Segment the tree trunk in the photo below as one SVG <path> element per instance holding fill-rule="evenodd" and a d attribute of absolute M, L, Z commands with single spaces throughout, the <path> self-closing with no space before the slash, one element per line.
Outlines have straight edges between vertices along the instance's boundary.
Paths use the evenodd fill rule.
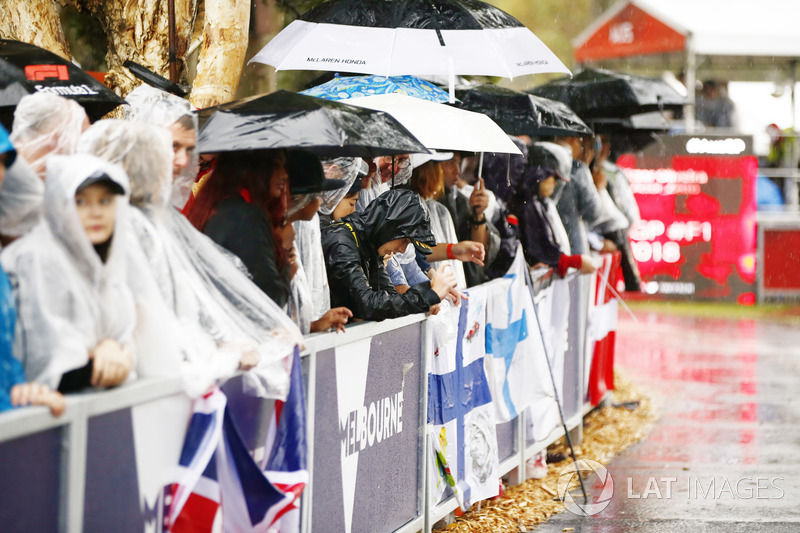
<path fill-rule="evenodd" d="M 0 38 L 18 40 L 39 46 L 57 54 L 66 59 L 71 59 L 69 47 L 65 39 L 60 20 L 54 0 L 0 0 Z"/>
<path fill-rule="evenodd" d="M 190 99 L 193 105 L 199 108 L 209 107 L 234 100 L 242 71 L 248 43 L 251 0 L 205 0 L 205 12 L 203 36 L 203 42 L 197 67 L 197 75 L 194 81 Z"/>
<path fill-rule="evenodd" d="M 124 96 L 141 83 L 129 71 L 122 66 L 126 60 L 131 60 L 144 66 L 165 77 L 169 78 L 169 42 L 168 7 L 167 0 L 113 0 L 58 0 L 64 6 L 68 5 L 89 13 L 99 20 L 105 32 L 108 44 L 107 60 L 108 72 L 105 82 L 120 95 Z M 177 56 L 180 63 L 179 72 L 184 82 L 186 74 L 185 56 L 192 33 L 197 12 L 197 0 L 174 0 L 175 8 Z"/>

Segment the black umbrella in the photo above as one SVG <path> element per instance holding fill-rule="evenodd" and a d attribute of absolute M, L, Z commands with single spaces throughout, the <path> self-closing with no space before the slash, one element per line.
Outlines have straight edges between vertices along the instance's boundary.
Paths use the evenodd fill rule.
<path fill-rule="evenodd" d="M 456 87 L 455 94 L 459 101 L 456 106 L 467 110 L 486 114 L 510 135 L 525 135 L 541 137 L 592 135 L 592 130 L 569 107 L 561 102 L 520 92 L 489 84 L 484 85 Z"/>
<path fill-rule="evenodd" d="M 201 126 L 198 139 L 198 150 L 203 153 L 264 149 L 302 148 L 323 156 L 342 156 L 370 158 L 385 155 L 430 152 L 408 130 L 387 113 L 359 108 L 342 103 L 284 91 L 280 91 L 270 94 L 246 99 L 198 111 Z"/>
<path fill-rule="evenodd" d="M 586 69 L 579 72 L 572 78 L 568 77 L 561 78 L 527 91 L 532 94 L 561 101 L 567 104 L 584 120 L 600 117 L 626 117 L 634 114 L 665 110 L 677 110 L 686 104 L 686 100 L 663 80 L 625 74 L 599 69 Z"/>
<path fill-rule="evenodd" d="M 659 112 L 647 112 L 649 113 L 638 114 L 620 118 L 604 118 L 588 119 L 589 123 L 596 133 L 613 134 L 619 134 L 664 133 L 669 131 L 672 126 L 669 119 Z"/>
<path fill-rule="evenodd" d="M 25 79 L 0 91 L 0 112 L 10 113 L 24 95 L 39 92 L 48 92 L 75 100 L 85 109 L 89 119 L 95 121 L 125 102 L 124 100 L 89 74 L 70 62 L 51 52 L 37 46 L 14 40 L 0 39 L 0 59 L 4 60 L 22 71 Z"/>

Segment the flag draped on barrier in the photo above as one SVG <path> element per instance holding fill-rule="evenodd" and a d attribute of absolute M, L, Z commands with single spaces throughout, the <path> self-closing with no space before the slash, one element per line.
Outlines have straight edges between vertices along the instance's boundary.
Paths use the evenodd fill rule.
<path fill-rule="evenodd" d="M 298 500 L 307 481 L 304 393 L 299 353 L 296 349 L 292 366 L 290 393 L 285 402 L 276 401 L 271 430 L 265 448 L 271 451 L 264 467 L 256 463 L 246 446 L 227 405 L 225 394 L 219 388 L 196 402 L 185 440 L 180 462 L 179 482 L 173 486 L 169 515 L 168 528 L 172 533 L 193 533 L 210 532 L 220 520 L 225 532 L 238 533 L 298 532 L 299 528 Z"/>
<path fill-rule="evenodd" d="M 614 378 L 613 369 L 615 341 L 618 313 L 618 303 L 612 291 L 617 283 L 620 271 L 621 256 L 618 252 L 613 254 L 602 254 L 603 262 L 596 275 L 596 286 L 591 302 L 588 332 L 590 336 L 592 355 L 588 383 L 588 396 L 592 405 L 598 405 L 607 392 L 614 389 Z"/>
<path fill-rule="evenodd" d="M 440 327 L 434 327 L 434 353 L 430 360 L 429 377 L 428 419 L 430 426 L 429 438 L 432 445 L 440 444 L 446 463 L 438 462 L 438 466 L 452 474 L 456 485 L 457 498 L 464 508 L 472 502 L 495 496 L 499 491 L 499 466 L 494 409 L 488 381 L 484 369 L 486 322 L 486 291 L 479 289 L 468 291 L 469 300 L 463 300 L 459 307 L 445 309 L 446 314 L 438 319 Z M 447 475 L 442 471 L 442 477 L 428 481 L 434 484 L 433 499 L 439 502 L 447 485 Z M 440 472 L 436 465 L 432 465 L 433 472 Z"/>
<path fill-rule="evenodd" d="M 498 421 L 505 422 L 513 419 L 526 408 L 543 399 L 548 399 L 550 403 L 554 402 L 553 388 L 549 375 L 542 340 L 524 270 L 526 266 L 520 249 L 511 268 L 501 281 L 481 289 L 488 293 L 485 348 L 486 354 L 485 365 Z"/>

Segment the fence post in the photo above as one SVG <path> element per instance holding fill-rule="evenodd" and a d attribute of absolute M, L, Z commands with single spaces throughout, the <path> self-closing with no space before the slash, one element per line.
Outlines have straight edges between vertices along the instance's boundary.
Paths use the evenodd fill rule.
<path fill-rule="evenodd" d="M 87 445 L 88 437 L 88 419 L 85 407 L 79 403 L 73 407 L 79 410 L 71 423 L 64 427 L 62 434 L 62 445 L 59 502 L 59 530 L 68 533 L 82 533 L 83 529 Z"/>

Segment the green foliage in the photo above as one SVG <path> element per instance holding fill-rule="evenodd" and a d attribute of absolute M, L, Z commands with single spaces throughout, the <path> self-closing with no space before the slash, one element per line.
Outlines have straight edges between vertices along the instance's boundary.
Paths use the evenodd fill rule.
<path fill-rule="evenodd" d="M 88 14 L 78 12 L 75 8 L 68 7 L 60 9 L 60 16 L 64 33 L 74 59 L 79 63 L 84 70 L 106 72 L 107 68 L 105 55 L 107 50 L 106 38 L 102 27 L 97 19 Z"/>

